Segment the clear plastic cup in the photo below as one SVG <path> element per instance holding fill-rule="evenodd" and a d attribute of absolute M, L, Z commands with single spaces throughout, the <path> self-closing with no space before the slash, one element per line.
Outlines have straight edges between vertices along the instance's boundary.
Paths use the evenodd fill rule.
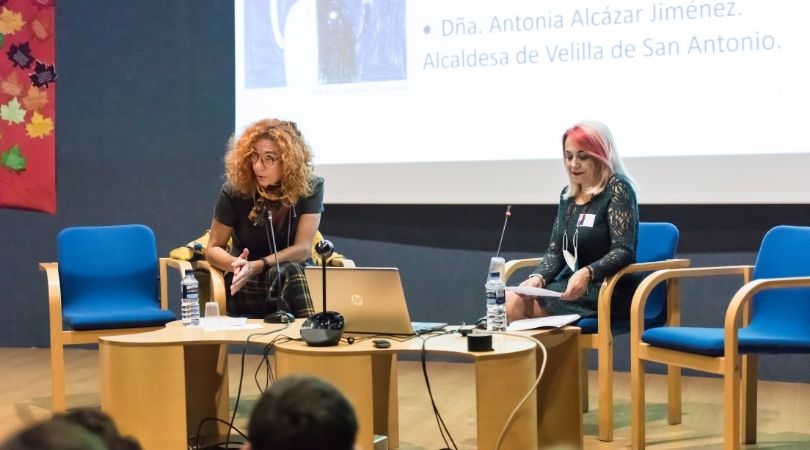
<path fill-rule="evenodd" d="M 205 304 L 205 316 L 203 317 L 210 318 L 217 318 L 220 316 L 220 312 L 218 303 L 210 301 Z"/>
<path fill-rule="evenodd" d="M 213 301 L 205 302 L 205 306 L 204 317 L 206 326 L 211 327 L 218 327 L 220 324 L 220 311 L 218 303 Z"/>

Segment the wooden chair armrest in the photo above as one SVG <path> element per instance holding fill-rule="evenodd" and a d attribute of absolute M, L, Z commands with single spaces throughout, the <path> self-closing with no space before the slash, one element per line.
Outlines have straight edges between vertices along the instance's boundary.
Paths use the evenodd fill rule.
<path fill-rule="evenodd" d="M 355 263 L 353 260 L 344 258 L 343 259 L 337 260 L 336 263 L 340 263 L 338 267 L 347 267 L 352 268 L 356 267 Z"/>
<path fill-rule="evenodd" d="M 191 263 L 189 261 L 172 258 L 163 257 L 159 260 L 168 267 L 176 268 L 182 276 L 184 275 L 186 270 L 193 270 Z"/>
<path fill-rule="evenodd" d="M 690 261 L 689 259 L 666 259 L 668 260 L 640 263 L 631 264 L 622 269 L 611 277 L 608 278 L 620 278 L 620 277 L 630 273 L 649 272 L 666 269 L 672 269 L 685 268 L 689 267 Z"/>
<path fill-rule="evenodd" d="M 676 269 L 689 267 L 690 259 L 668 259 L 668 260 L 631 264 L 623 268 L 613 275 L 605 279 L 600 288 L 597 303 L 597 332 L 608 331 L 611 329 L 611 304 L 613 292 L 617 284 L 623 276 L 634 273 L 649 272 L 666 269 Z"/>
<path fill-rule="evenodd" d="M 640 336 L 644 328 L 644 310 L 648 296 L 659 283 L 672 279 L 678 281 L 685 278 L 699 278 L 717 276 L 742 275 L 745 284 L 749 281 L 753 270 L 753 266 L 747 265 L 742 265 L 738 266 L 726 266 L 691 268 L 667 269 L 657 271 L 648 276 L 641 282 L 634 295 L 631 306 L 631 342 L 635 343 L 640 342 Z"/>
<path fill-rule="evenodd" d="M 39 263 L 39 269 L 45 272 L 47 279 L 48 293 L 49 317 L 51 332 L 52 337 L 55 331 L 61 332 L 63 327 L 62 320 L 61 294 L 60 279 L 58 269 L 58 263 L 54 262 L 48 262 L 46 263 Z"/>
<path fill-rule="evenodd" d="M 222 315 L 227 314 L 226 303 L 226 296 L 224 276 L 223 272 L 205 260 L 201 260 L 193 262 L 194 269 L 207 270 L 209 274 L 210 300 L 216 302 L 219 306 Z"/>
<path fill-rule="evenodd" d="M 789 277 L 787 278 L 759 279 L 750 282 L 741 287 L 734 295 L 727 309 L 724 326 L 725 330 L 725 354 L 729 355 L 733 354 L 730 350 L 738 348 L 738 330 L 742 324 L 742 320 L 745 314 L 745 308 L 756 293 L 766 290 L 805 287 L 810 287 L 810 277 Z"/>
<path fill-rule="evenodd" d="M 529 258 L 527 259 L 522 259 L 510 260 L 505 263 L 504 274 L 502 274 L 502 280 L 504 283 L 508 282 L 512 275 L 518 270 L 523 268 L 537 266 L 540 262 L 541 258 Z"/>
<path fill-rule="evenodd" d="M 167 267 L 172 267 L 178 269 L 181 279 L 184 275 L 186 270 L 192 270 L 191 264 L 187 261 L 172 258 L 162 257 L 159 260 L 160 293 L 160 298 L 161 308 L 165 310 L 168 309 L 168 287 L 167 283 L 168 279 L 168 272 Z"/>

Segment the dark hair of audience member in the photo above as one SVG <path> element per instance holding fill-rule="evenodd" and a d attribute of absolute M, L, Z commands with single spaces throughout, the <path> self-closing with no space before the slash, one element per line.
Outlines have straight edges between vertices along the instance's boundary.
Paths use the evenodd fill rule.
<path fill-rule="evenodd" d="M 108 450 L 141 450 L 141 446 L 134 438 L 126 436 L 122 436 L 113 420 L 109 415 L 98 409 L 90 408 L 79 408 L 65 413 L 56 415 L 55 418 L 76 424 L 84 428 L 99 437 L 104 443 Z"/>
<path fill-rule="evenodd" d="M 33 424 L 16 433 L 0 446 L 0 450 L 110 450 L 105 446 L 100 437 L 80 425 L 61 419 L 52 419 Z"/>
<path fill-rule="evenodd" d="M 317 378 L 296 376 L 277 381 L 261 398 L 252 412 L 248 429 L 249 442 L 251 450 L 287 450 L 308 449 L 331 450 L 353 450 L 358 426 L 354 409 L 348 401 L 335 387 Z"/>

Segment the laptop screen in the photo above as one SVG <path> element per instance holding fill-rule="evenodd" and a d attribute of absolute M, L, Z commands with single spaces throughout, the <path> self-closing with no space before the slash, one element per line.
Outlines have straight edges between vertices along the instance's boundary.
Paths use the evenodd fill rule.
<path fill-rule="evenodd" d="M 344 331 L 348 333 L 364 333 L 409 335 L 414 333 L 408 310 L 399 272 L 397 268 L 341 267 L 326 267 L 326 306 L 327 310 L 340 312 L 346 321 Z M 307 267 L 305 272 L 316 312 L 323 310 L 323 269 L 319 267 Z"/>

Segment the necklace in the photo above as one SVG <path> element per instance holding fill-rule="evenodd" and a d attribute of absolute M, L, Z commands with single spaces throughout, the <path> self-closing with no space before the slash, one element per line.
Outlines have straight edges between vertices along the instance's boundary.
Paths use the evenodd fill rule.
<path fill-rule="evenodd" d="M 257 199 L 254 194 L 253 201 L 254 205 L 249 214 L 248 218 L 253 226 L 260 226 L 264 224 L 267 209 L 264 198 L 260 196 Z"/>
<path fill-rule="evenodd" d="M 575 199 L 572 199 L 567 212 L 564 225 L 563 242 L 563 256 L 569 268 L 574 272 L 576 272 L 578 265 L 578 243 L 579 227 L 583 224 L 593 196 L 592 195 L 584 205 L 583 211 L 579 214 L 579 218 L 575 221 L 574 228 L 574 232 L 572 241 L 574 253 L 572 255 L 568 248 L 568 237 L 567 232 L 569 225 L 569 221 L 575 205 L 576 204 Z"/>

